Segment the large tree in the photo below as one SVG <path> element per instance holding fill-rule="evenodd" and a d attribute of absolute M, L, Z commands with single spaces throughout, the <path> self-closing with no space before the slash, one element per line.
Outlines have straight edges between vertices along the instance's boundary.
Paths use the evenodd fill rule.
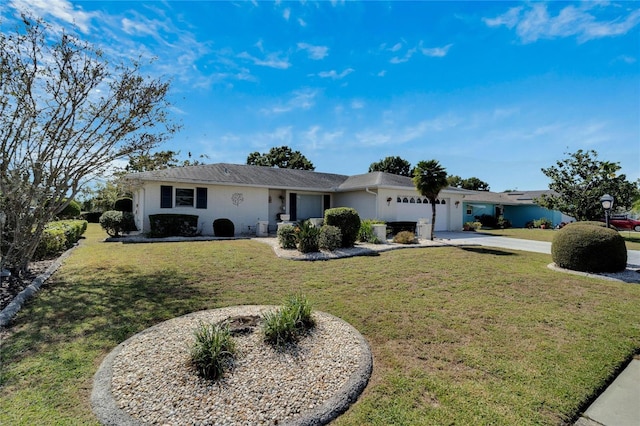
<path fill-rule="evenodd" d="M 447 176 L 447 179 L 449 186 L 456 187 L 469 190 L 489 191 L 489 184 L 483 181 L 476 177 L 464 179 L 457 175 Z"/>
<path fill-rule="evenodd" d="M 311 162 L 299 151 L 294 151 L 285 145 L 280 147 L 273 147 L 266 153 L 252 152 L 247 158 L 247 164 L 252 165 L 303 170 L 315 170 L 315 168 Z"/>
<path fill-rule="evenodd" d="M 430 239 L 434 240 L 434 232 L 436 217 L 436 201 L 441 190 L 448 186 L 446 169 L 436 160 L 431 160 L 427 161 L 420 161 L 416 166 L 414 170 L 413 182 L 418 192 L 429 200 L 432 208 L 431 232 Z"/>
<path fill-rule="evenodd" d="M 598 160 L 598 153 L 593 150 L 584 151 L 579 149 L 576 153 L 567 153 L 568 158 L 556 162 L 556 165 L 541 170 L 551 181 L 549 188 L 556 193 L 552 195 L 544 195 L 535 201 L 539 205 L 549 209 L 556 210 L 580 220 L 595 220 L 601 218 L 603 214 L 600 199 L 604 194 L 611 194 L 615 199 L 614 208 L 624 211 L 631 208 L 634 199 L 638 196 L 639 184 L 629 182 L 624 174 L 617 174 L 621 168 L 619 163 Z"/>
<path fill-rule="evenodd" d="M 26 271 L 47 223 L 75 197 L 90 178 L 104 173 L 115 159 L 125 158 L 132 153 L 149 150 L 169 137 L 177 129 L 169 120 L 166 96 L 169 86 L 167 82 L 143 76 L 140 61 L 111 64 L 99 49 L 69 33 L 52 29 L 43 22 L 24 17 L 14 31 L 0 33 L 0 144 L 2 159 L 0 166 L 0 209 L 6 213 L 7 219 L 3 234 L 2 265 L 18 276 Z"/>
<path fill-rule="evenodd" d="M 407 161 L 398 156 L 389 156 L 377 162 L 371 163 L 368 171 L 371 172 L 379 171 L 408 177 L 412 176 L 411 164 Z"/>

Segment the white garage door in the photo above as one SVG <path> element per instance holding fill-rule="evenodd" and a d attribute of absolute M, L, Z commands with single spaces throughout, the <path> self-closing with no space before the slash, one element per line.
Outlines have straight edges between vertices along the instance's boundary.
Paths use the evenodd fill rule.
<path fill-rule="evenodd" d="M 406 197 L 400 196 L 398 198 L 397 209 L 397 221 L 417 221 L 421 218 L 425 218 L 431 221 L 432 212 L 431 205 L 427 202 L 416 203 L 417 198 L 414 197 L 411 203 L 412 197 Z M 449 222 L 449 210 L 450 204 L 449 199 L 444 199 L 440 204 L 436 204 L 436 225 L 434 229 L 436 231 L 446 231 L 450 229 Z"/>

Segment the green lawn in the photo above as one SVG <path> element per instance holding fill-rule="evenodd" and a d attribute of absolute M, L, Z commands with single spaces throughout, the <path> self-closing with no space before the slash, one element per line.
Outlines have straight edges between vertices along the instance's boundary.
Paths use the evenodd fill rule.
<path fill-rule="evenodd" d="M 512 228 L 508 229 L 483 229 L 479 232 L 500 236 L 508 237 L 552 242 L 557 231 L 555 230 L 532 229 L 518 228 Z M 640 233 L 632 231 L 620 231 L 620 235 L 625 239 L 627 248 L 629 250 L 640 250 Z"/>
<path fill-rule="evenodd" d="M 317 262 L 279 260 L 268 245 L 248 240 L 181 243 L 135 244 L 102 243 L 103 235 L 96 225 L 90 225 L 86 239 L 38 294 L 19 313 L 11 328 L 4 334 L 1 348 L 0 417 L 2 424 L 96 424 L 89 402 L 93 375 L 105 355 L 126 338 L 158 322 L 193 311 L 240 304 L 279 304 L 287 294 L 301 292 L 308 296 L 318 309 L 339 316 L 354 325 L 370 343 L 375 357 L 372 379 L 358 402 L 335 422 L 339 425 L 427 425 L 458 424 L 533 425 L 570 423 L 640 348 L 640 286 L 569 275 L 548 270 L 549 255 L 483 248 L 431 248 L 390 251 L 377 256 Z"/>

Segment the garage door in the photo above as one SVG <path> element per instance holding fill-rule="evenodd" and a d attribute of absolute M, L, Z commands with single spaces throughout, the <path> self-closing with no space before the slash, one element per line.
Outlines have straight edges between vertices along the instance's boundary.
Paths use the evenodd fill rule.
<path fill-rule="evenodd" d="M 397 221 L 417 221 L 421 218 L 425 218 L 431 221 L 432 210 L 430 204 L 423 199 L 422 198 L 418 204 L 416 197 L 398 197 L 397 210 Z M 449 208 L 450 206 L 449 199 L 445 199 L 436 204 L 436 225 L 434 229 L 436 231 L 446 231 L 450 229 L 449 222 Z"/>

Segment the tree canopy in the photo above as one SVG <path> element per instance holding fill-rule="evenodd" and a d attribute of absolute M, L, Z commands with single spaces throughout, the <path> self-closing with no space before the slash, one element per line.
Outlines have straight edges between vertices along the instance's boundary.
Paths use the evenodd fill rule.
<path fill-rule="evenodd" d="M 410 177 L 412 176 L 411 164 L 407 161 L 398 156 L 389 156 L 377 162 L 372 163 L 369 167 L 369 172 L 373 172 L 377 171 L 390 173 L 392 174 Z"/>
<path fill-rule="evenodd" d="M 454 187 L 470 190 L 489 191 L 489 184 L 483 181 L 476 177 L 464 179 L 459 176 L 455 175 L 447 176 L 448 185 Z"/>
<path fill-rule="evenodd" d="M 631 208 L 640 191 L 640 182 L 633 183 L 629 182 L 624 174 L 617 174 L 621 168 L 619 163 L 598 160 L 598 153 L 593 150 L 584 151 L 579 149 L 576 153 L 567 153 L 568 158 L 557 161 L 555 165 L 542 169 L 543 173 L 552 180 L 548 187 L 557 194 L 551 195 L 544 195 L 536 200 L 537 204 L 543 207 L 560 211 L 579 220 L 596 220 L 604 216 L 600 199 L 605 193 L 614 196 L 614 209 L 625 211 Z"/>
<path fill-rule="evenodd" d="M 0 144 L 2 159 L 0 166 L 0 208 L 7 216 L 3 237 L 3 266 L 18 275 L 24 272 L 41 238 L 44 226 L 75 197 L 90 178 L 103 174 L 115 159 L 125 158 L 132 153 L 149 150 L 168 138 L 177 128 L 168 118 L 169 104 L 166 99 L 169 82 L 141 76 L 141 65 L 138 61 L 121 62 L 112 66 L 99 49 L 64 31 L 53 31 L 44 23 L 24 16 L 22 23 L 13 31 L 0 32 Z"/>
<path fill-rule="evenodd" d="M 285 145 L 280 147 L 273 147 L 266 153 L 252 152 L 247 158 L 246 165 L 252 165 L 270 167 L 305 170 L 315 170 L 314 166 L 300 151 L 294 151 Z"/>
<path fill-rule="evenodd" d="M 420 161 L 416 166 L 414 170 L 413 182 L 418 192 L 429 200 L 432 208 L 432 223 L 430 239 L 434 240 L 434 230 L 436 218 L 436 201 L 441 190 L 448 186 L 446 169 L 436 160 L 431 160 L 427 161 Z"/>

